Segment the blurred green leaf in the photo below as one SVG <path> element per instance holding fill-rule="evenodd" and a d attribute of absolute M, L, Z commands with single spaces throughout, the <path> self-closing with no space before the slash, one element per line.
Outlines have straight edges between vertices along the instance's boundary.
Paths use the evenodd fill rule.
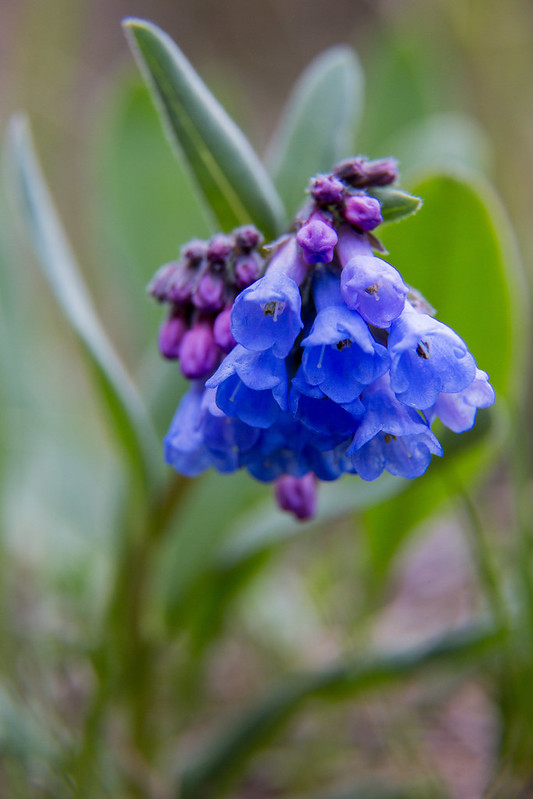
<path fill-rule="evenodd" d="M 174 629 L 184 623 L 182 612 L 183 603 L 199 578 L 211 570 L 220 549 L 232 532 L 234 519 L 264 496 L 266 488 L 243 472 L 232 475 L 226 475 L 211 471 L 190 483 L 185 501 L 180 504 L 172 524 L 174 534 L 161 546 L 153 576 L 152 596 L 156 615 L 165 619 L 170 628 Z"/>
<path fill-rule="evenodd" d="M 508 222 L 492 190 L 478 178 L 448 174 L 426 178 L 413 189 L 424 198 L 424 208 L 417 217 L 383 231 L 383 240 L 390 253 L 390 259 L 410 284 L 421 290 L 428 301 L 438 309 L 438 319 L 454 328 L 466 341 L 481 368 L 487 370 L 497 393 L 497 405 L 493 411 L 480 411 L 474 429 L 459 436 L 447 432 L 442 438 L 445 453 L 442 460 L 434 458 L 425 476 L 406 484 L 406 491 L 363 513 L 369 592 L 382 585 L 393 556 L 416 525 L 433 513 L 453 493 L 447 473 L 454 473 L 454 483 L 471 480 L 490 460 L 506 433 L 505 398 L 511 396 L 522 373 L 526 322 L 523 285 L 512 233 Z"/>
<path fill-rule="evenodd" d="M 427 39 L 420 35 L 418 10 L 416 4 L 403 8 L 403 14 L 384 16 L 385 25 L 375 31 L 368 46 L 365 61 L 367 79 L 366 104 L 360 132 L 358 149 L 371 157 L 395 156 L 397 152 L 388 149 L 390 140 L 398 131 L 448 107 L 457 107 L 463 85 L 461 66 L 456 51 L 450 48 L 450 39 L 436 30 L 429 48 Z M 437 12 L 431 21 L 428 14 L 425 21 L 430 27 L 437 28 L 442 19 Z"/>
<path fill-rule="evenodd" d="M 114 302 L 113 308 L 122 325 L 122 337 L 133 353 L 143 353 L 147 346 L 155 353 L 153 344 L 163 310 L 146 296 L 145 287 L 159 266 L 177 257 L 180 246 L 193 237 L 205 238 L 210 231 L 200 203 L 196 199 L 191 181 L 181 165 L 162 141 L 160 123 L 147 89 L 140 79 L 121 73 L 113 83 L 101 110 L 95 135 L 92 165 L 98 195 L 94 207 L 94 235 L 95 259 L 109 258 L 113 269 L 101 270 L 102 294 L 113 292 L 113 281 L 117 284 L 114 295 L 127 297 L 127 303 Z"/>
<path fill-rule="evenodd" d="M 347 480 L 321 485 L 318 513 L 312 521 L 303 524 L 273 506 L 270 488 L 258 483 L 243 473 L 231 476 L 208 473 L 190 493 L 189 500 L 175 521 L 178 532 L 164 550 L 154 583 L 153 594 L 161 605 L 163 614 L 172 629 L 183 621 L 183 607 L 198 590 L 206 578 L 212 591 L 216 585 L 219 590 L 217 602 L 221 609 L 235 593 L 236 584 L 243 585 L 262 557 L 296 536 L 384 500 L 403 488 L 403 481 L 388 474 L 371 484 Z M 211 498 L 209 503 L 204 502 L 206 494 Z M 268 489 L 268 499 L 263 498 Z"/>
<path fill-rule="evenodd" d="M 227 232 L 237 225 L 253 223 L 270 239 L 281 232 L 284 222 L 282 204 L 266 171 L 243 134 L 209 91 L 173 40 L 157 26 L 141 19 L 127 19 L 124 26 L 135 56 L 154 98 L 172 141 L 178 144 L 220 226 Z"/>
<path fill-rule="evenodd" d="M 316 58 L 301 75 L 290 97 L 280 124 L 274 134 L 269 150 L 268 160 L 275 183 L 290 214 L 294 213 L 303 202 L 305 190 L 311 177 L 316 173 L 329 171 L 336 162 L 351 155 L 357 122 L 363 105 L 364 77 L 358 58 L 352 48 L 337 46 L 327 50 Z"/>
<path fill-rule="evenodd" d="M 10 169 L 11 185 L 21 210 L 31 242 L 44 274 L 61 308 L 83 344 L 93 368 L 102 397 L 113 421 L 113 429 L 128 455 L 130 464 L 150 480 L 157 472 L 157 465 L 153 459 L 158 449 L 149 419 L 140 396 L 108 339 L 97 316 L 86 286 L 63 230 L 35 153 L 27 121 L 23 116 L 17 116 L 11 122 L 7 147 L 7 162 Z"/>
<path fill-rule="evenodd" d="M 376 198 L 380 203 L 382 216 L 384 222 L 398 221 L 417 212 L 420 208 L 422 204 L 422 200 L 418 197 L 393 187 L 376 187 L 368 190 L 368 194 Z"/>
<path fill-rule="evenodd" d="M 514 386 L 514 380 L 523 368 L 525 321 L 526 323 L 524 280 L 521 274 L 513 234 L 502 207 L 490 186 L 478 176 L 463 172 L 429 176 L 412 188 L 423 199 L 424 207 L 420 213 L 400 226 L 384 228 L 382 238 L 390 254 L 390 260 L 408 283 L 418 289 L 437 310 L 438 319 L 453 328 L 466 342 L 480 367 L 488 372 L 493 386 L 500 397 L 509 395 Z"/>
<path fill-rule="evenodd" d="M 483 173 L 487 171 L 491 158 L 491 146 L 486 132 L 473 117 L 457 113 L 437 113 L 411 123 L 396 131 L 384 144 L 384 152 L 391 153 L 398 159 L 403 176 L 424 170 L 433 172 L 453 168 L 466 168 Z"/>
<path fill-rule="evenodd" d="M 344 660 L 322 670 L 301 675 L 295 675 L 253 708 L 232 728 L 226 729 L 205 755 L 186 768 L 182 780 L 180 796 L 186 799 L 198 796 L 206 797 L 214 795 L 238 773 L 259 748 L 265 745 L 290 719 L 305 700 L 318 699 L 330 701 L 365 695 L 370 691 L 407 679 L 430 667 L 469 665 L 497 652 L 504 638 L 501 631 L 474 626 L 441 637 L 423 646 L 399 653 L 368 658 L 357 657 Z"/>

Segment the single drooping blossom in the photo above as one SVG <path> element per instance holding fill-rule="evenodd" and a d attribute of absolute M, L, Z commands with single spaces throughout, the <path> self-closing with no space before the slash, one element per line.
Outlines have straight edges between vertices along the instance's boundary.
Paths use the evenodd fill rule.
<path fill-rule="evenodd" d="M 205 241 L 193 240 L 183 248 L 180 260 L 161 267 L 148 288 L 153 296 L 170 308 L 158 340 L 163 357 L 176 360 L 192 386 L 181 401 L 165 440 L 165 461 L 182 474 L 192 477 L 211 467 L 225 473 L 244 468 L 257 480 L 274 483 L 278 505 L 303 520 L 315 515 L 317 482 L 335 480 L 347 472 L 369 482 L 385 472 L 412 479 L 425 473 L 433 455 L 442 456 L 443 450 L 431 427 L 435 419 L 456 433 L 473 426 L 477 409 L 492 405 L 495 398 L 486 373 L 478 368 L 464 341 L 450 328 L 434 318 L 435 311 L 383 256 L 383 249 L 373 232 L 383 221 L 378 189 L 396 183 L 398 175 L 394 159 L 372 161 L 359 157 L 339 163 L 330 174 L 316 175 L 309 184 L 309 199 L 296 218 L 291 232 L 263 249 L 262 235 L 250 225 Z"/>

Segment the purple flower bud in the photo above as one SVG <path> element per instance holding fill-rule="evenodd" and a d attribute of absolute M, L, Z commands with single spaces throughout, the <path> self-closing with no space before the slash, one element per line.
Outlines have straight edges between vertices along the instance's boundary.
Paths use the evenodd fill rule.
<path fill-rule="evenodd" d="M 175 304 L 184 304 L 190 300 L 196 277 L 196 270 L 192 268 L 186 263 L 182 262 L 176 264 L 176 268 L 170 281 L 167 288 L 167 300 Z"/>
<path fill-rule="evenodd" d="M 220 352 L 214 338 L 212 325 L 204 320 L 196 323 L 183 337 L 180 349 L 180 361 L 181 369 L 185 377 L 191 380 L 204 378 L 210 374 L 218 363 Z"/>
<path fill-rule="evenodd" d="M 235 281 L 236 287 L 240 290 L 245 288 L 253 283 L 259 276 L 261 269 L 260 260 L 256 253 L 252 253 L 249 255 L 244 255 L 239 257 L 236 262 L 235 269 Z"/>
<path fill-rule="evenodd" d="M 181 251 L 182 257 L 188 261 L 191 266 L 197 266 L 203 259 L 206 255 L 207 251 L 207 243 L 199 239 L 193 239 L 184 246 Z"/>
<path fill-rule="evenodd" d="M 209 242 L 207 250 L 207 258 L 212 263 L 224 263 L 233 251 L 233 242 L 230 236 L 222 234 L 214 235 Z"/>
<path fill-rule="evenodd" d="M 398 180 L 399 176 L 397 162 L 393 157 L 364 162 L 364 168 L 367 186 L 382 186 L 391 184 Z"/>
<path fill-rule="evenodd" d="M 168 301 L 168 291 L 178 272 L 182 265 L 178 262 L 172 262 L 162 266 L 156 273 L 148 285 L 147 290 L 151 296 L 160 302 L 164 302 Z"/>
<path fill-rule="evenodd" d="M 260 232 L 253 225 L 249 225 L 236 229 L 234 232 L 236 246 L 244 253 L 248 253 L 259 246 L 262 242 L 263 238 Z"/>
<path fill-rule="evenodd" d="M 309 472 L 302 477 L 295 477 L 291 475 L 284 475 L 276 480 L 275 489 L 276 499 L 280 509 L 293 513 L 299 521 L 303 521 L 311 518 L 315 515 L 317 498 L 316 493 L 316 478 L 312 472 Z"/>
<path fill-rule="evenodd" d="M 213 330 L 215 343 L 226 353 L 229 353 L 236 344 L 236 342 L 231 331 L 231 312 L 232 306 L 228 306 L 218 314 L 215 320 Z"/>
<path fill-rule="evenodd" d="M 365 194 L 355 194 L 345 198 L 343 212 L 345 219 L 361 231 L 366 232 L 372 230 L 383 222 L 380 204 L 378 200 Z"/>
<path fill-rule="evenodd" d="M 320 213 L 315 213 L 311 217 L 300 229 L 297 234 L 297 242 L 302 249 L 304 259 L 308 265 L 319 263 L 327 263 L 331 262 L 333 258 L 335 245 L 337 244 L 338 238 L 337 234 Z"/>
<path fill-rule="evenodd" d="M 201 278 L 197 287 L 192 297 L 193 304 L 199 309 L 207 311 L 216 311 L 221 309 L 224 304 L 224 283 L 220 275 L 216 275 L 206 272 Z"/>
<path fill-rule="evenodd" d="M 179 356 L 180 346 L 187 329 L 187 324 L 183 314 L 179 312 L 172 312 L 169 316 L 163 323 L 160 329 L 159 336 L 159 348 L 162 355 L 168 359 L 177 359 Z"/>
<path fill-rule="evenodd" d="M 321 205 L 326 205 L 339 204 L 342 202 L 344 187 L 340 180 L 330 175 L 316 175 L 311 182 L 310 192 L 314 200 Z"/>
<path fill-rule="evenodd" d="M 349 159 L 336 165 L 333 171 L 335 176 L 355 187 L 360 188 L 371 186 L 379 186 L 388 185 L 394 182 L 398 179 L 398 171 L 395 159 L 389 158 L 375 160 L 371 161 L 361 157 Z"/>

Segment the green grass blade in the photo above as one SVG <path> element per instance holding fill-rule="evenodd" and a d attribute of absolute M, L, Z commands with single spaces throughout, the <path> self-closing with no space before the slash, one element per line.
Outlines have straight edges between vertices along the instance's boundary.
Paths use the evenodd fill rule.
<path fill-rule="evenodd" d="M 269 239 L 283 231 L 284 213 L 281 201 L 266 171 L 246 138 L 207 88 L 181 51 L 168 35 L 150 22 L 134 18 L 124 21 L 124 27 L 130 44 L 172 141 L 178 145 L 219 225 L 227 232 L 239 224 L 254 223 Z"/>

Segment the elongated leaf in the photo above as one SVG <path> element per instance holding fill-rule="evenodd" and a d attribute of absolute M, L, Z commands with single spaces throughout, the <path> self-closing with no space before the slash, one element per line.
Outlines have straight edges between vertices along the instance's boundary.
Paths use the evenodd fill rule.
<path fill-rule="evenodd" d="M 364 82 L 363 73 L 355 52 L 347 47 L 338 46 L 327 50 L 316 58 L 303 73 L 292 92 L 280 124 L 273 137 L 267 159 L 277 187 L 290 213 L 294 213 L 302 203 L 305 189 L 311 176 L 319 172 L 329 171 L 336 162 L 351 155 L 356 128 L 363 102 Z"/>
<path fill-rule="evenodd" d="M 391 187 L 376 188 L 368 189 L 368 193 L 379 201 L 384 222 L 390 222 L 399 220 L 415 213 L 420 209 L 422 202 L 420 198 L 401 190 Z"/>
<path fill-rule="evenodd" d="M 180 149 L 189 165 L 198 185 L 220 226 L 227 231 L 238 225 L 253 223 L 269 238 L 280 234 L 284 223 L 284 214 L 281 202 L 269 177 L 248 141 L 207 88 L 181 51 L 168 35 L 152 23 L 139 19 L 128 19 L 123 23 L 135 56 L 151 91 L 171 139 Z"/>
<path fill-rule="evenodd" d="M 383 240 L 390 252 L 389 261 L 400 269 L 406 281 L 422 291 L 427 300 L 436 307 L 439 319 L 453 327 L 465 339 L 480 367 L 488 371 L 497 394 L 491 433 L 494 440 L 483 443 L 484 423 L 489 417 L 489 411 L 479 411 L 475 429 L 459 436 L 451 434 L 445 439 L 443 460 L 434 460 L 425 476 L 406 484 L 406 491 L 365 512 L 364 516 L 369 579 L 377 589 L 384 579 L 394 555 L 416 525 L 433 513 L 450 495 L 451 487 L 447 472 L 452 469 L 454 480 L 469 480 L 490 461 L 498 445 L 505 437 L 505 397 L 513 395 L 523 373 L 524 353 L 523 340 L 527 340 L 527 322 L 524 304 L 523 282 L 510 226 L 494 193 L 479 177 L 455 174 L 441 174 L 428 178 L 414 187 L 424 200 L 424 208 L 417 217 L 409 220 L 404 225 L 388 227 L 383 232 Z"/>
<path fill-rule="evenodd" d="M 159 449 L 141 398 L 108 339 L 98 318 L 69 244 L 64 233 L 34 150 L 27 121 L 22 115 L 12 118 L 9 133 L 7 159 L 11 172 L 12 187 L 19 204 L 33 248 L 47 280 L 65 315 L 83 343 L 91 365 L 94 369 L 103 398 L 113 420 L 114 431 L 129 455 L 130 462 L 150 475 L 158 472 L 152 457 Z"/>

